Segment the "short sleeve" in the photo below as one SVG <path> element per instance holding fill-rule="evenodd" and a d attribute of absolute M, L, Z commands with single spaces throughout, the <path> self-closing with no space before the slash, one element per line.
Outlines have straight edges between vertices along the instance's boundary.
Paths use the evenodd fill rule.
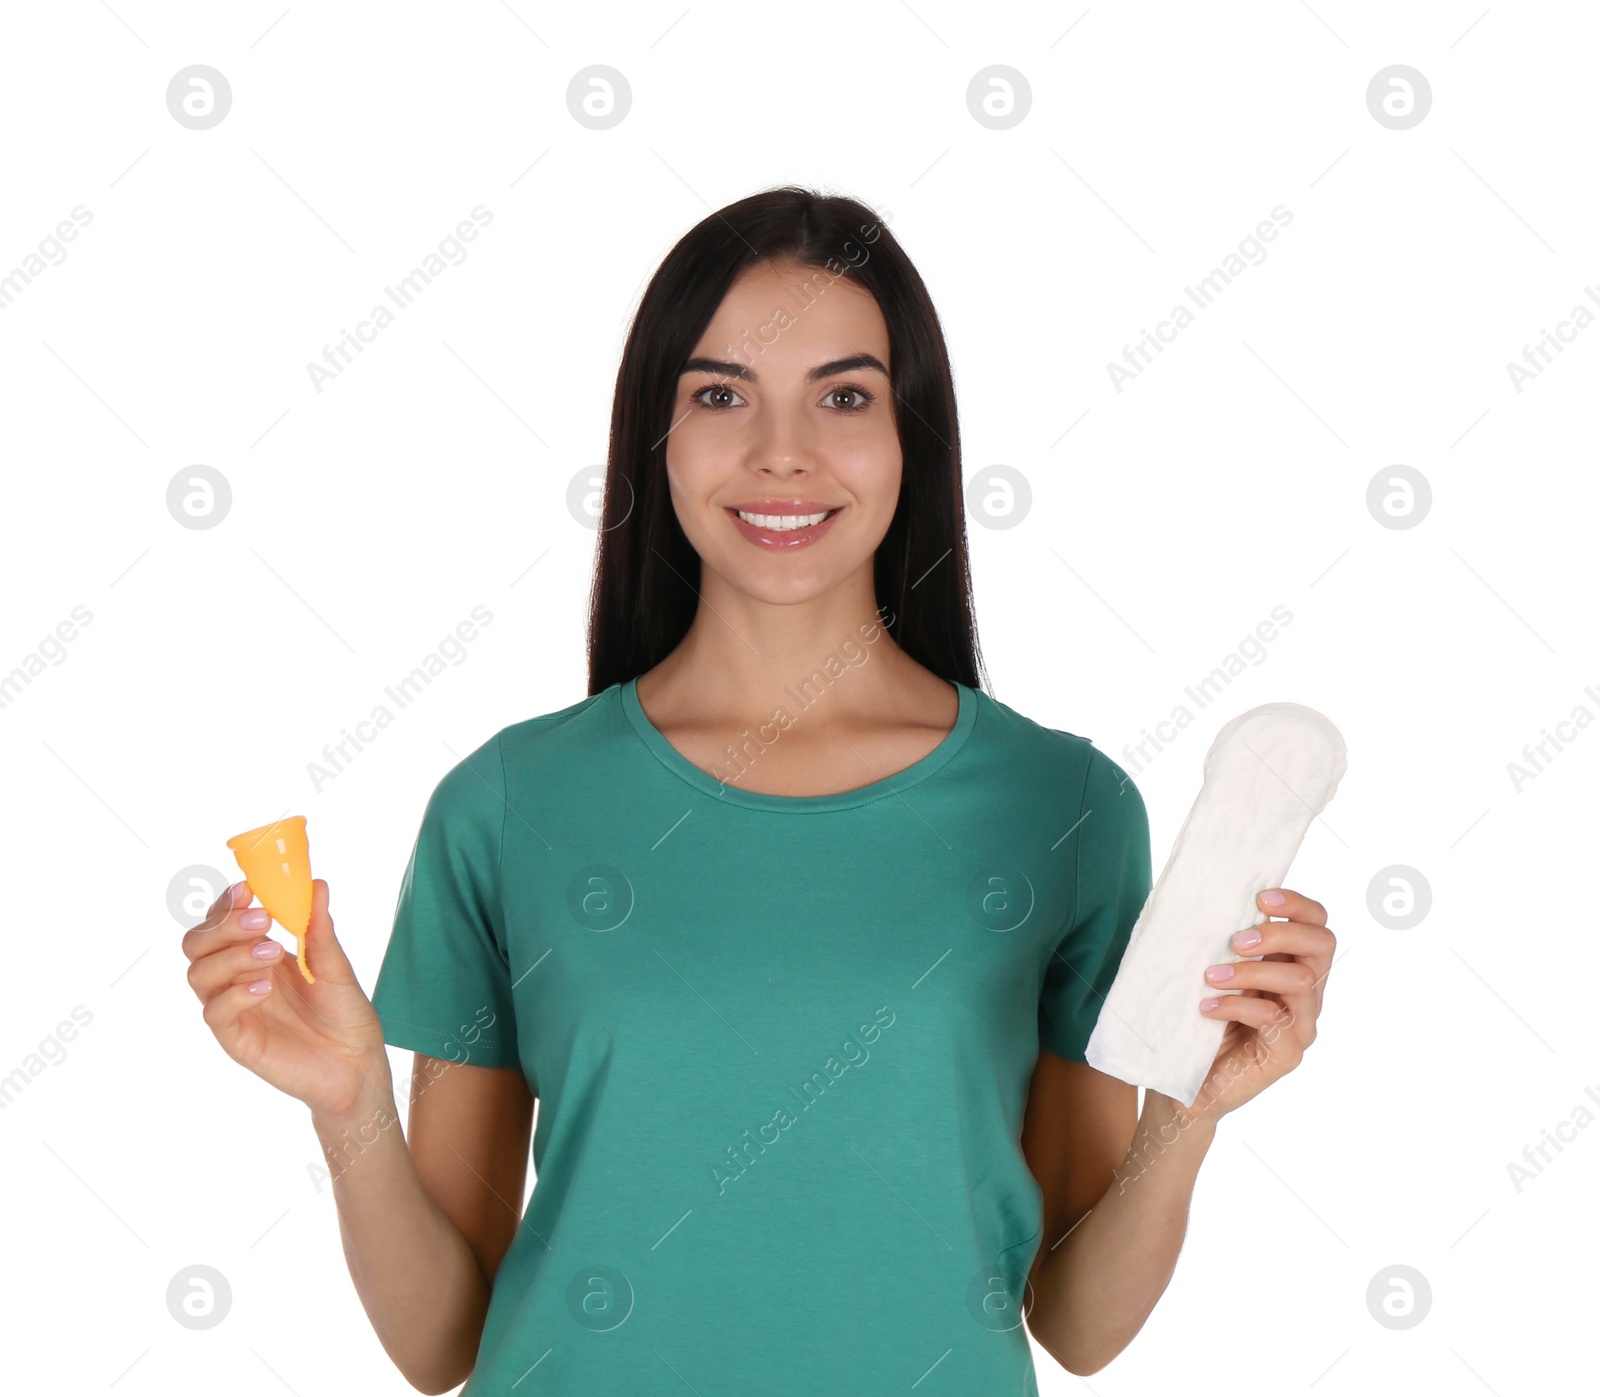
<path fill-rule="evenodd" d="M 1039 1046 L 1069 1061 L 1085 1062 L 1088 1041 L 1121 962 L 1135 924 L 1152 889 L 1149 829 L 1145 804 L 1131 777 L 1116 763 L 1091 745 L 1077 822 L 1070 839 L 1076 871 L 1074 908 L 1046 966 L 1039 1007 Z"/>
<path fill-rule="evenodd" d="M 499 864 L 506 808 L 503 758 L 498 734 L 444 774 L 428 800 L 400 888 L 391 934 L 371 996 L 387 1043 L 453 1062 L 492 1067 L 513 1067 L 519 1063 L 511 978 L 500 892 Z"/>

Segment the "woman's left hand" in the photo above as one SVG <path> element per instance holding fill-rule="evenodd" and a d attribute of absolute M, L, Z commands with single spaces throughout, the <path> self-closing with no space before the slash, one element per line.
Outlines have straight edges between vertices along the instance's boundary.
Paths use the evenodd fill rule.
<path fill-rule="evenodd" d="M 1240 989 L 1243 993 L 1215 995 L 1215 1007 L 1199 1010 L 1209 1018 L 1227 1020 L 1221 1048 L 1189 1113 L 1216 1119 L 1241 1105 L 1298 1065 L 1305 1050 L 1314 1040 L 1325 985 L 1337 941 L 1326 925 L 1326 910 L 1320 903 L 1288 889 L 1268 889 L 1257 895 L 1257 903 L 1268 916 L 1286 920 L 1268 920 L 1233 936 L 1232 945 L 1241 955 L 1262 957 L 1210 968 L 1205 979 L 1216 989 Z M 1275 891 L 1284 901 L 1273 906 L 1264 899 Z M 1259 934 L 1259 940 L 1247 945 L 1244 938 Z M 1232 972 L 1218 980 L 1215 972 Z"/>

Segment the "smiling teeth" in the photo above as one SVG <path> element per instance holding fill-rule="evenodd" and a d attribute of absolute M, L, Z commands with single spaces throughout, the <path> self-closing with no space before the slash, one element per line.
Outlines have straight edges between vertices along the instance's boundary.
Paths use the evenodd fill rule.
<path fill-rule="evenodd" d="M 742 511 L 737 511 L 739 517 L 747 523 L 774 531 L 789 531 L 814 525 L 824 520 L 832 510 L 810 515 L 766 515 L 752 514 Z"/>

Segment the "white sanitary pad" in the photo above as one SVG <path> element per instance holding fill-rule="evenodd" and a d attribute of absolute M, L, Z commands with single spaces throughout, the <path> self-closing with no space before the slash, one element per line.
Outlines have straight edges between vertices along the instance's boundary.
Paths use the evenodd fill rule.
<path fill-rule="evenodd" d="M 1088 1064 L 1120 1080 L 1162 1092 L 1188 1106 L 1193 1105 L 1220 1048 L 1227 1022 L 1204 1015 L 1197 1005 L 1205 995 L 1240 992 L 1212 986 L 1203 976 L 1207 966 L 1244 960 L 1230 945 L 1233 934 L 1268 919 L 1254 901 L 1258 892 L 1281 885 L 1311 820 L 1326 807 L 1346 769 L 1346 744 L 1336 727 L 1319 712 L 1293 702 L 1274 702 L 1248 710 L 1222 726 L 1205 758 L 1203 786 L 1145 903 L 1086 1048 Z"/>

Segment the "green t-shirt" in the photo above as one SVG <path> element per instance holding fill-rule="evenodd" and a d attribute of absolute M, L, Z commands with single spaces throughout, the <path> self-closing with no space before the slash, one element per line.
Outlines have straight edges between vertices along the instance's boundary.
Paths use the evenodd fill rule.
<path fill-rule="evenodd" d="M 1078 1062 L 1152 883 L 1146 807 L 1129 776 L 1086 738 L 1044 727 L 964 684 L 953 731 L 908 769 L 842 794 L 790 797 L 743 791 L 696 768 L 646 719 L 630 680 L 556 712 L 506 726 L 443 776 L 426 806 L 373 995 L 388 1044 L 454 1062 L 521 1069 L 538 1099 L 532 1199 L 495 1281 L 469 1397 L 729 1397 L 901 1392 L 991 1397 L 1038 1392 L 1018 1302 L 1041 1236 L 1041 1195 L 1018 1143 L 1027 1090 L 1041 1047 Z M 747 761 L 805 715 L 797 704 L 750 738 Z"/>

